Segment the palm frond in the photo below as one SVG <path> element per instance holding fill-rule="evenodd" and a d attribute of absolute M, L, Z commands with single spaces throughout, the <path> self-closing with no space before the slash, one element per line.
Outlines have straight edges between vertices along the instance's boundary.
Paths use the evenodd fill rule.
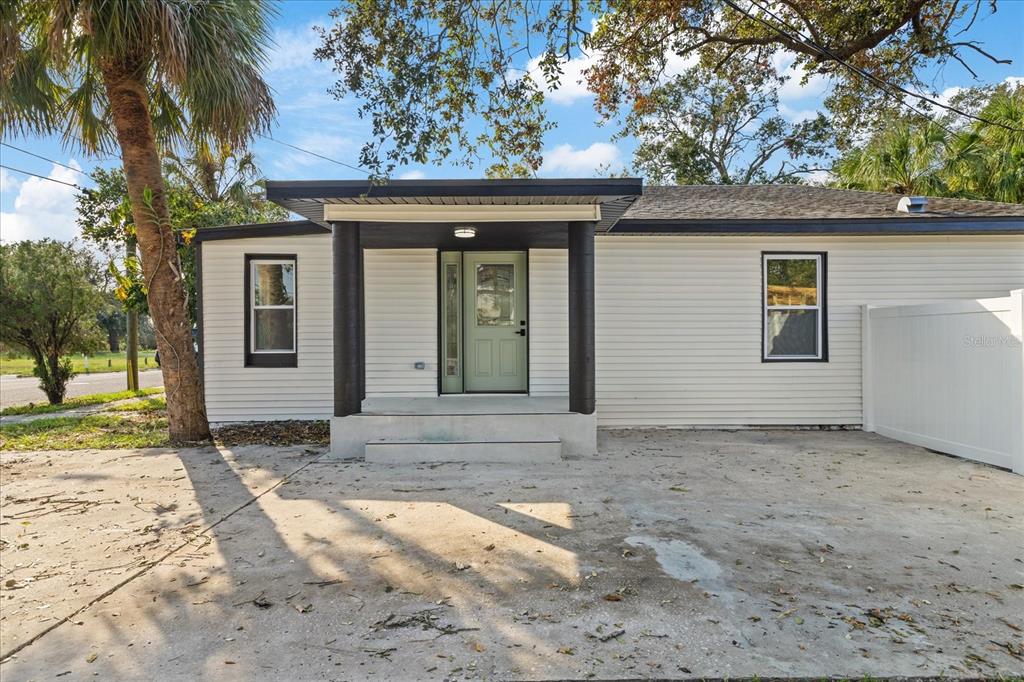
<path fill-rule="evenodd" d="M 116 62 L 136 73 L 148 91 L 150 112 L 158 142 L 166 148 L 202 136 L 243 148 L 255 133 L 266 131 L 276 115 L 272 94 L 261 73 L 270 44 L 269 21 L 273 11 L 266 0 L 9 0 L 0 4 L 0 134 L 63 134 L 66 144 L 90 152 L 105 151 L 111 143 L 110 120 L 100 74 L 102 63 Z"/>

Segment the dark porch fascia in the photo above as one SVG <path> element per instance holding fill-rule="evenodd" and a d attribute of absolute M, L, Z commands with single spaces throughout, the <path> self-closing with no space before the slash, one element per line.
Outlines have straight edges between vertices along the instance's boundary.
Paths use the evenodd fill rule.
<path fill-rule="evenodd" d="M 380 185 L 364 180 L 267 181 L 267 199 L 326 228 L 329 224 L 324 218 L 324 205 L 337 203 L 346 204 L 399 205 L 419 204 L 448 206 L 486 204 L 486 199 L 501 200 L 489 202 L 501 205 L 601 204 L 602 216 L 596 227 L 598 232 L 607 231 L 643 192 L 643 180 L 638 178 L 530 179 L 395 180 Z"/>
<path fill-rule="evenodd" d="M 642 179 L 636 178 L 535 179 L 481 179 L 392 180 L 382 185 L 360 180 L 266 181 L 267 199 L 278 203 L 291 199 L 400 199 L 433 197 L 444 198 L 477 197 L 603 197 L 604 201 L 620 197 L 642 194 Z"/>

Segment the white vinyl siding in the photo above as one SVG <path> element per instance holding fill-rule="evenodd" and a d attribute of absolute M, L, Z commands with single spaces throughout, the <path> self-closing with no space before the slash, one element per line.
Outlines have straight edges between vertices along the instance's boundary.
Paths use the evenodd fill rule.
<path fill-rule="evenodd" d="M 600 426 L 824 425 L 861 423 L 861 314 L 859 306 L 1001 296 L 1024 285 L 1024 237 L 988 237 L 975 235 L 952 237 L 821 237 L 609 236 L 596 239 L 596 326 L 597 410 Z M 827 252 L 829 361 L 817 363 L 761 363 L 761 251 Z"/>
<path fill-rule="evenodd" d="M 390 396 L 437 396 L 437 380 L 438 334 L 437 253 L 435 249 L 368 249 L 364 251 L 366 352 L 366 398 Z M 426 369 L 415 369 L 416 362 L 423 362 Z"/>
<path fill-rule="evenodd" d="M 598 420 L 602 426 L 704 426 L 861 424 L 861 306 L 1006 296 L 1009 290 L 1024 287 L 1024 237 L 973 236 L 831 237 L 604 236 L 596 239 L 596 345 Z M 212 421 L 330 417 L 333 404 L 331 236 L 319 235 L 215 241 L 203 243 L 205 377 L 208 413 Z M 434 249 L 366 250 L 365 256 L 367 396 L 434 396 L 437 391 L 437 255 Z M 827 252 L 828 363 L 761 363 L 761 251 Z M 297 257 L 298 368 L 244 368 L 244 254 L 295 253 Z M 530 390 L 533 395 L 566 395 L 568 384 L 567 251 L 536 248 L 529 253 Z M 421 360 L 427 369 L 414 369 Z"/>
<path fill-rule="evenodd" d="M 529 327 L 528 331 L 529 347 L 529 391 L 532 396 L 567 396 L 568 392 L 568 260 L 566 249 L 531 249 L 529 253 Z"/>
<path fill-rule="evenodd" d="M 208 241 L 202 244 L 204 377 L 208 418 L 214 422 L 258 420 L 328 418 L 333 411 L 332 271 L 331 235 L 326 232 L 322 235 Z M 245 322 L 244 269 L 247 254 L 296 253 L 297 367 L 244 367 Z"/>

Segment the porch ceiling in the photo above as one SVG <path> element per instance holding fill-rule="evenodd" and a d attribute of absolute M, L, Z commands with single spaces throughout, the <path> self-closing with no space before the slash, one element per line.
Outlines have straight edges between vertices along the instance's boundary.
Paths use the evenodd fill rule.
<path fill-rule="evenodd" d="M 609 230 L 629 206 L 642 192 L 642 180 L 637 178 L 596 178 L 588 179 L 420 180 L 392 180 L 388 184 L 376 185 L 368 181 L 267 181 L 268 199 L 321 225 L 327 225 L 324 215 L 325 206 L 331 204 L 374 206 L 544 206 L 591 205 L 600 207 L 601 217 L 596 227 L 598 233 Z M 547 227 L 565 225 L 556 221 L 507 223 L 482 223 L 510 236 L 516 231 L 534 233 Z M 425 237 L 436 223 L 382 222 L 386 226 L 399 226 Z M 366 228 L 374 222 L 359 220 Z M 451 223 L 444 223 L 444 228 L 450 232 Z"/>
<path fill-rule="evenodd" d="M 360 222 L 360 243 L 365 248 L 435 248 L 443 250 L 458 250 L 552 248 L 568 248 L 568 223 L 555 221 L 538 222 L 501 222 L 471 223 L 477 230 L 477 236 L 470 239 L 462 239 L 454 237 L 453 228 L 461 223 L 444 222 L 440 223 Z"/>

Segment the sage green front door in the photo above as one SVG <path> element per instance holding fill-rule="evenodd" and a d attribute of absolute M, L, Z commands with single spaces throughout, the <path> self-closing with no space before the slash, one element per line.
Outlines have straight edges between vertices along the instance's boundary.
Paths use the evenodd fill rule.
<path fill-rule="evenodd" d="M 468 392 L 526 392 L 528 388 L 527 358 L 528 348 L 526 277 L 527 260 L 525 252 L 465 252 L 463 256 L 463 320 L 465 337 L 464 390 Z"/>

